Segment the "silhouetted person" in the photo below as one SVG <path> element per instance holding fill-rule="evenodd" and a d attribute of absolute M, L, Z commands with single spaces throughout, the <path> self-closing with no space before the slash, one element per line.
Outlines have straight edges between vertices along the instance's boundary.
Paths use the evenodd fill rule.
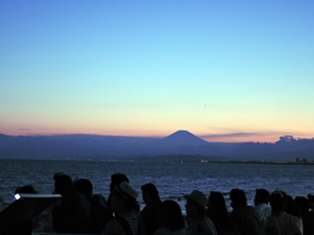
<path fill-rule="evenodd" d="M 19 187 L 15 190 L 15 194 L 37 194 L 37 193 L 33 186 L 29 185 L 24 185 L 26 186 Z"/>
<path fill-rule="evenodd" d="M 269 204 L 270 193 L 265 189 L 261 189 L 263 188 L 259 189 L 256 189 L 256 191 L 254 199 L 254 208 L 259 216 L 261 224 L 262 227 L 266 219 L 271 213 L 271 208 Z"/>
<path fill-rule="evenodd" d="M 88 222 L 86 217 L 80 204 L 80 197 L 75 188 L 71 178 L 68 175 L 61 173 L 54 174 L 55 186 L 54 192 L 62 195 L 61 204 L 55 204 L 52 209 L 53 222 L 54 230 L 58 233 L 71 233 L 84 234 L 88 233 Z"/>
<path fill-rule="evenodd" d="M 206 216 L 210 218 L 213 222 L 217 230 L 218 234 L 219 235 L 228 235 L 232 234 L 232 226 L 228 211 L 227 210 L 225 200 L 223 196 L 220 192 L 211 191 L 209 196 L 208 199 L 208 204 L 207 206 L 208 208 L 206 212 Z"/>
<path fill-rule="evenodd" d="M 175 201 L 171 200 L 165 200 L 165 201 L 161 203 L 160 209 L 161 221 L 161 228 L 157 229 L 154 234 L 155 235 L 187 235 L 187 232 L 185 228 L 185 223 L 184 218 L 182 214 L 180 206 Z"/>
<path fill-rule="evenodd" d="M 309 203 L 310 210 L 314 211 L 314 195 L 312 194 L 308 194 L 307 196 Z"/>
<path fill-rule="evenodd" d="M 298 207 L 299 207 L 301 214 L 303 225 L 303 235 L 310 235 L 314 234 L 314 212 L 312 211 L 310 211 L 309 202 L 307 198 L 302 196 L 298 196 L 295 198 L 295 202 Z"/>
<path fill-rule="evenodd" d="M 231 206 L 233 209 L 230 216 L 231 221 L 234 235 L 259 235 L 260 233 L 261 228 L 259 216 L 253 207 L 247 205 L 247 201 L 246 196 L 243 190 L 239 189 L 232 189 L 230 192 Z"/>
<path fill-rule="evenodd" d="M 82 178 L 79 178 L 74 180 L 74 185 L 77 191 L 78 192 L 84 194 L 87 198 L 91 198 L 93 194 L 93 186 L 90 180 Z"/>
<path fill-rule="evenodd" d="M 197 190 L 193 190 L 191 194 L 185 195 L 184 196 L 186 199 L 186 203 L 187 223 L 188 225 L 187 232 L 189 235 L 192 234 L 217 235 L 217 231 L 214 224 L 211 219 L 208 218 L 205 214 L 208 201 L 205 195 L 201 192 Z"/>
<path fill-rule="evenodd" d="M 88 221 L 89 229 L 89 233 L 94 234 L 100 234 L 103 230 L 106 224 L 112 217 L 111 213 L 107 207 L 105 198 L 100 194 L 93 194 L 93 186 L 90 180 L 81 178 L 75 180 L 74 183 L 76 189 L 80 196 L 80 203 L 84 210 Z"/>
<path fill-rule="evenodd" d="M 284 209 L 286 212 L 294 217 L 295 222 L 297 225 L 302 234 L 303 234 L 303 224 L 302 222 L 300 209 L 299 209 L 294 200 L 290 195 L 286 195 L 287 203 L 285 209 Z"/>
<path fill-rule="evenodd" d="M 112 193 L 115 189 L 115 187 L 120 185 L 122 182 L 126 182 L 129 183 L 129 180 L 125 174 L 119 173 L 115 173 L 111 175 L 110 192 L 107 202 L 107 208 L 111 211 L 112 211 L 111 204 Z"/>
<path fill-rule="evenodd" d="M 140 229 L 140 223 L 136 215 L 138 207 L 138 202 L 136 201 L 138 193 L 130 184 L 126 182 L 122 182 L 119 186 L 116 186 L 112 193 L 111 205 L 112 209 L 116 212 L 116 216 L 107 223 L 104 230 L 103 229 L 103 234 L 108 235 L 124 235 L 133 234 L 135 235 L 139 233 Z"/>
<path fill-rule="evenodd" d="M 147 183 L 149 184 L 146 184 L 141 187 L 143 199 L 146 205 L 141 212 L 141 215 L 143 219 L 144 225 L 144 231 L 145 229 L 147 235 L 153 235 L 155 231 L 159 228 L 160 222 L 160 209 L 161 201 L 159 195 L 159 193 L 155 185 L 151 183 Z"/>
<path fill-rule="evenodd" d="M 287 199 L 286 194 L 282 191 L 276 190 L 271 194 L 270 199 L 270 203 L 272 211 L 271 215 L 267 217 L 262 230 L 264 235 L 300 235 L 302 234 L 299 229 L 294 220 L 293 216 L 289 214 L 284 211 L 285 208 L 287 203 Z"/>

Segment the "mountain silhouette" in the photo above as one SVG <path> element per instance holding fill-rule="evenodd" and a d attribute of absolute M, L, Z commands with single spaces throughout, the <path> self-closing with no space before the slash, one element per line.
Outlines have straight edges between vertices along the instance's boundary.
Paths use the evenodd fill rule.
<path fill-rule="evenodd" d="M 204 140 L 185 130 L 179 130 L 168 136 L 159 141 L 158 145 L 169 146 L 167 147 L 171 146 L 175 147 L 176 146 L 194 146 L 205 145 L 210 144 Z"/>
<path fill-rule="evenodd" d="M 310 139 L 294 139 L 293 136 L 281 136 L 279 141 L 275 143 L 256 143 L 252 142 L 234 143 L 218 143 L 208 142 L 184 130 L 180 130 L 164 138 L 109 136 L 77 134 L 46 136 L 13 136 L 5 135 L 0 133 L 0 158 L 11 158 L 20 159 L 24 158 L 45 159 L 85 159 L 98 159 L 127 157 L 150 156 L 174 155 L 209 156 L 225 157 L 236 160 L 271 161 L 295 161 L 297 159 L 314 163 L 314 138 Z"/>

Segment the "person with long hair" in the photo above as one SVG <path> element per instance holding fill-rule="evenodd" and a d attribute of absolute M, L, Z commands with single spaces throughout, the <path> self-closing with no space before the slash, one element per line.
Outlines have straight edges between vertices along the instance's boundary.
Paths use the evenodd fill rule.
<path fill-rule="evenodd" d="M 297 205 L 299 208 L 301 213 L 304 231 L 303 232 L 304 235 L 310 235 L 314 234 L 314 212 L 310 210 L 309 202 L 307 198 L 303 196 L 296 196 L 294 200 Z"/>
<path fill-rule="evenodd" d="M 159 196 L 159 193 L 156 186 L 152 183 L 148 183 L 141 186 L 142 193 L 143 197 L 143 200 L 146 205 L 145 206 L 140 213 L 141 217 L 143 221 L 143 225 L 146 235 L 153 235 L 155 231 L 159 228 L 160 222 L 160 212 L 161 200 Z"/>
<path fill-rule="evenodd" d="M 303 223 L 300 209 L 297 205 L 291 195 L 286 195 L 287 199 L 287 203 L 285 209 L 286 212 L 294 217 L 295 222 L 297 225 L 302 234 L 303 234 Z"/>
<path fill-rule="evenodd" d="M 185 223 L 184 218 L 182 214 L 180 206 L 175 201 L 171 200 L 165 200 L 165 201 L 161 203 L 160 209 L 161 221 L 161 228 L 157 229 L 154 235 L 186 235 L 187 233 L 185 227 Z"/>
<path fill-rule="evenodd" d="M 76 189 L 79 194 L 82 207 L 85 213 L 88 220 L 89 230 L 89 234 L 101 234 L 107 222 L 112 218 L 113 218 L 112 213 L 107 207 L 107 203 L 105 197 L 100 194 L 93 194 L 93 185 L 91 181 L 87 179 L 82 178 L 78 178 L 74 180 L 74 184 Z"/>
<path fill-rule="evenodd" d="M 54 188 L 54 193 L 61 194 L 62 196 L 61 203 L 56 203 L 52 208 L 52 212 L 53 224 L 54 230 L 58 233 L 71 233 L 84 234 L 88 233 L 88 224 L 87 219 L 84 213 L 80 203 L 80 198 L 78 193 L 75 188 L 74 184 L 70 176 L 66 174 L 60 172 L 53 175 L 54 181 L 55 181 Z"/>
<path fill-rule="evenodd" d="M 218 234 L 219 235 L 227 235 L 232 234 L 232 226 L 228 211 L 227 210 L 225 201 L 224 197 L 221 192 L 211 191 L 209 196 L 208 199 L 208 203 L 206 212 L 206 216 L 210 218 L 213 222 L 217 230 Z"/>
<path fill-rule="evenodd" d="M 276 190 L 271 194 L 270 199 L 270 203 L 272 210 L 272 215 L 268 216 L 263 227 L 262 232 L 263 235 L 300 235 L 302 234 L 299 229 L 292 215 L 286 213 L 285 208 L 287 204 L 287 198 L 286 194 L 282 191 Z"/>

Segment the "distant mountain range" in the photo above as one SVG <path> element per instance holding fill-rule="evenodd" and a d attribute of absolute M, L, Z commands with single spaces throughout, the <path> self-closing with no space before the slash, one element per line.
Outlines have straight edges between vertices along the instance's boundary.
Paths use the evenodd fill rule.
<path fill-rule="evenodd" d="M 120 137 L 122 136 L 78 135 L 30 136 L 11 136 L 0 134 L 0 158 L 26 158 L 43 159 L 47 158 L 52 159 L 77 158 L 82 159 L 92 158 L 93 159 L 154 157 L 154 159 L 164 159 L 164 156 L 197 156 L 203 158 L 215 160 L 236 160 L 259 161 L 290 161 L 298 159 L 307 159 L 307 161 L 314 161 L 314 139 L 295 139 L 291 136 L 283 136 L 275 143 L 256 143 L 252 142 L 240 143 L 213 143 L 207 142 L 187 131 L 180 130 L 164 138 Z"/>

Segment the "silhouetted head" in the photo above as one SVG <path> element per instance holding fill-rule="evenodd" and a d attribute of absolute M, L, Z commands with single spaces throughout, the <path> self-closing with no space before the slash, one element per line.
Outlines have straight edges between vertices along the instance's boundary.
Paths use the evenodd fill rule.
<path fill-rule="evenodd" d="M 303 213 L 306 212 L 308 212 L 310 208 L 310 206 L 309 202 L 307 198 L 303 196 L 298 196 L 295 198 L 295 202 L 296 204 L 300 209 Z"/>
<path fill-rule="evenodd" d="M 141 188 L 143 196 L 143 199 L 146 204 L 153 201 L 160 200 L 159 193 L 155 185 L 151 183 L 144 184 Z"/>
<path fill-rule="evenodd" d="M 222 211 L 226 211 L 226 206 L 224 197 L 221 192 L 211 191 L 208 200 L 208 209 L 213 212 L 211 213 L 216 213 Z"/>
<path fill-rule="evenodd" d="M 307 197 L 309 201 L 314 203 L 314 195 L 312 194 L 308 194 Z"/>
<path fill-rule="evenodd" d="M 61 172 L 57 172 L 59 173 L 55 173 L 53 178 L 55 181 L 55 185 L 54 183 L 55 188 L 55 192 L 57 193 L 62 194 L 66 192 L 70 189 L 74 189 L 74 186 L 72 180 L 70 176 Z"/>
<path fill-rule="evenodd" d="M 233 208 L 246 207 L 247 205 L 247 199 L 245 194 L 243 190 L 236 188 L 237 189 L 232 189 L 230 192 L 231 205 Z"/>
<path fill-rule="evenodd" d="M 272 214 L 277 215 L 282 211 L 283 211 L 286 206 L 287 202 L 287 200 L 286 193 L 282 191 L 278 190 L 277 190 L 273 192 L 272 191 L 270 198 L 270 203 L 272 210 Z"/>
<path fill-rule="evenodd" d="M 186 200 L 186 205 L 185 205 L 188 216 L 197 216 L 201 215 L 201 216 L 205 215 L 206 207 L 208 203 L 208 200 L 205 195 L 201 192 L 197 190 L 193 190 L 191 194 L 184 195 L 184 196 Z"/>
<path fill-rule="evenodd" d="M 83 194 L 88 197 L 92 197 L 91 196 L 93 192 L 93 186 L 90 180 L 86 179 L 78 179 L 74 181 L 74 185 L 77 191 L 78 192 Z"/>
<path fill-rule="evenodd" d="M 79 196 L 75 188 L 72 180 L 70 176 L 66 174 L 59 172 L 57 173 L 55 173 L 53 179 L 54 177 L 55 182 L 54 187 L 55 185 L 54 193 L 61 194 L 62 196 L 62 201 L 64 204 L 73 205 L 77 205 L 75 204 L 79 203 Z"/>
<path fill-rule="evenodd" d="M 163 227 L 165 227 L 172 231 L 183 229 L 185 225 L 184 219 L 179 204 L 172 200 L 166 200 L 162 202 L 160 207 L 161 225 Z"/>
<path fill-rule="evenodd" d="M 314 195 L 312 194 L 308 194 L 307 196 L 309 203 L 310 208 L 313 208 L 314 206 Z"/>
<path fill-rule="evenodd" d="M 266 189 L 260 188 L 261 189 L 256 189 L 256 193 L 254 199 L 254 204 L 257 205 L 261 203 L 263 203 L 268 204 L 269 202 L 270 194 Z"/>
<path fill-rule="evenodd" d="M 299 218 L 301 218 L 301 213 L 299 208 L 293 199 L 290 195 L 286 195 L 287 199 L 287 204 L 285 208 L 285 211 L 290 214 Z"/>
<path fill-rule="evenodd" d="M 15 190 L 15 194 L 37 194 L 37 193 L 33 186 L 29 185 L 24 185 L 26 186 L 19 187 Z"/>
<path fill-rule="evenodd" d="M 111 192 L 114 190 L 115 186 L 119 186 L 122 182 L 126 182 L 129 183 L 129 180 L 125 174 L 120 173 L 116 173 L 112 175 L 111 174 L 111 178 L 110 191 Z"/>

